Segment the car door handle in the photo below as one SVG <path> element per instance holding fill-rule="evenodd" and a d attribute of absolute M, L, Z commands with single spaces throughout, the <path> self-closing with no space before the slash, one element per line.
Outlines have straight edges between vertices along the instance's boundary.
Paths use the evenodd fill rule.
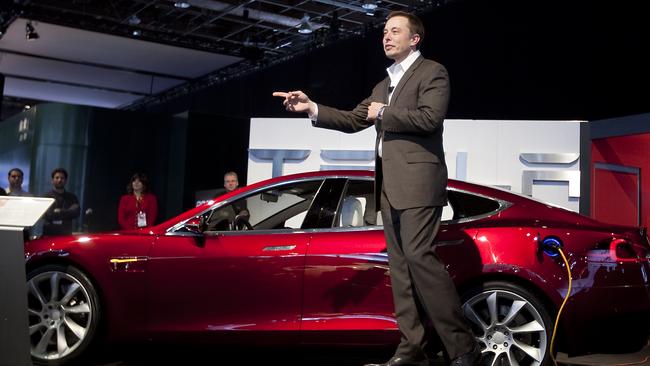
<path fill-rule="evenodd" d="M 434 246 L 441 246 L 458 245 L 462 244 L 466 241 L 463 239 L 456 239 L 458 240 L 454 240 L 438 241 L 434 242 Z"/>
<path fill-rule="evenodd" d="M 268 246 L 263 248 L 263 251 L 285 251 L 292 250 L 296 248 L 296 245 L 284 245 L 280 246 Z"/>

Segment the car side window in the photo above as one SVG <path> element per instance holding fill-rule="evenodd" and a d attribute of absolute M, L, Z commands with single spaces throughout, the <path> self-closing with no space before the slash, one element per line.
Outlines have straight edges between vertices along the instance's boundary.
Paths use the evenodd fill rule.
<path fill-rule="evenodd" d="M 375 208 L 374 189 L 374 185 L 373 181 L 367 180 L 354 180 L 352 179 L 348 181 L 343 198 L 339 204 L 337 219 L 335 222 L 335 227 L 356 227 L 373 226 L 378 225 L 378 221 L 379 211 Z"/>
<path fill-rule="evenodd" d="M 447 218 L 447 220 L 455 220 L 466 219 L 489 214 L 496 211 L 501 207 L 498 201 L 485 197 L 465 192 L 452 190 L 448 190 L 448 200 L 451 211 L 447 213 L 447 216 L 451 215 L 451 218 Z M 445 213 L 443 210 L 443 220 L 445 220 Z"/>
<path fill-rule="evenodd" d="M 206 216 L 207 231 L 263 230 L 276 229 L 299 229 L 316 194 L 323 180 L 315 180 L 302 182 L 292 183 L 255 193 L 208 212 Z"/>

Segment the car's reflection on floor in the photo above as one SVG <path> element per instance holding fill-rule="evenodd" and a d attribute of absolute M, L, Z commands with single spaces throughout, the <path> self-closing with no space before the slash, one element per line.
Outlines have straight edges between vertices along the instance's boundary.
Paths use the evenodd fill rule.
<path fill-rule="evenodd" d="M 98 349 L 86 358 L 73 364 L 79 366 L 150 366 L 173 365 L 185 366 L 204 365 L 236 365 L 240 366 L 257 365 L 306 366 L 360 366 L 366 363 L 385 362 L 392 354 L 393 349 L 383 348 L 317 348 L 312 347 L 294 348 L 269 348 L 252 345 L 248 347 L 227 347 L 160 345 L 115 345 Z M 557 359 L 559 365 L 576 365 L 593 366 L 616 365 L 650 365 L 650 338 L 649 345 L 639 352 L 627 354 L 596 354 L 568 358 L 566 354 L 559 353 Z M 431 361 L 430 366 L 447 366 L 443 358 L 439 357 Z"/>
<path fill-rule="evenodd" d="M 366 363 L 385 362 L 392 354 L 393 350 L 386 348 L 365 348 L 343 349 L 321 348 L 270 348 L 251 345 L 251 347 L 221 347 L 199 346 L 159 345 L 112 345 L 93 352 L 86 358 L 74 363 L 75 366 L 149 366 L 172 365 L 186 366 L 203 365 L 232 365 L 245 366 L 250 365 L 317 366 L 333 365 L 338 366 L 358 366 Z M 444 362 L 432 364 L 436 366 L 443 366 Z"/>

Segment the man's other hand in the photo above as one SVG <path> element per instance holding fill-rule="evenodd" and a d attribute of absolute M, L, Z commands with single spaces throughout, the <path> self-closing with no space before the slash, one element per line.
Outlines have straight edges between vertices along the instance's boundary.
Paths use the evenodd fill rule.
<path fill-rule="evenodd" d="M 291 91 L 289 92 L 273 92 L 273 96 L 278 97 L 284 98 L 283 104 L 287 111 L 302 113 L 301 112 L 312 114 L 316 113 L 316 107 L 315 103 L 311 101 L 307 95 L 301 91 Z"/>
<path fill-rule="evenodd" d="M 375 102 L 371 102 L 371 103 L 368 108 L 368 114 L 366 118 L 366 120 L 374 122 L 376 121 L 379 112 L 382 107 L 386 106 L 386 104 Z"/>

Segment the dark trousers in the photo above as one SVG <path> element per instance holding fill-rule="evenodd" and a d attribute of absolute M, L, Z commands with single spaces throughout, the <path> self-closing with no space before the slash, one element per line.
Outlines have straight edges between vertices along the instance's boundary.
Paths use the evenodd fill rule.
<path fill-rule="evenodd" d="M 428 316 L 449 357 L 453 359 L 472 350 L 476 342 L 462 313 L 458 293 L 448 273 L 434 251 L 433 244 L 441 222 L 442 207 L 422 207 L 399 210 L 392 207 L 382 191 L 381 210 L 387 247 L 395 311 L 399 329 L 401 333 L 401 341 L 394 355 L 416 358 L 426 358 L 424 350 L 426 345 L 425 322 Z"/>

